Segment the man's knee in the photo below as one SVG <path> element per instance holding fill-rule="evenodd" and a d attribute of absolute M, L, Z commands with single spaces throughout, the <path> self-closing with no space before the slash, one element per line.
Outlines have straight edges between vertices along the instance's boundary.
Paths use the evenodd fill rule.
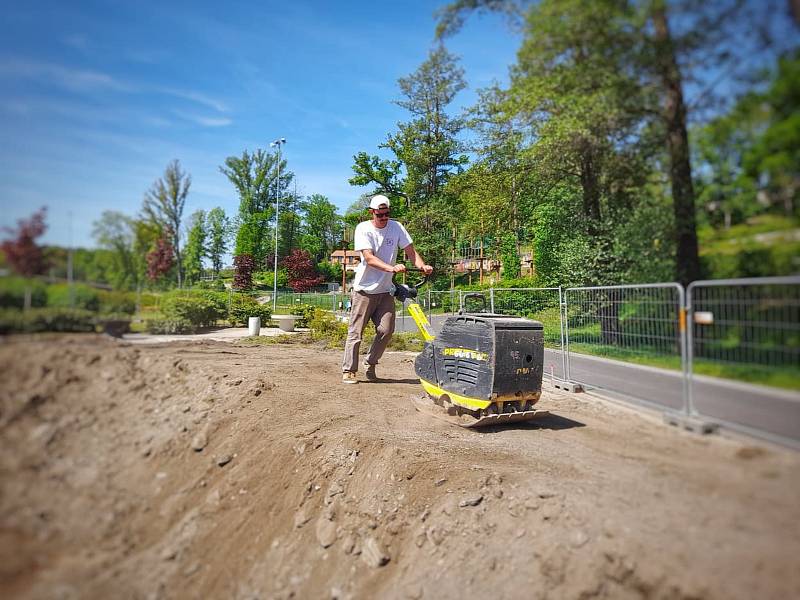
<path fill-rule="evenodd" d="M 382 337 L 391 336 L 394 331 L 394 325 L 379 325 L 376 329 L 376 335 Z"/>

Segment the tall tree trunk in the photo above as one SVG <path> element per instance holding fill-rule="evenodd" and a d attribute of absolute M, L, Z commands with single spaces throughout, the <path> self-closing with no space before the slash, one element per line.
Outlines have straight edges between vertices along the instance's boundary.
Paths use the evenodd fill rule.
<path fill-rule="evenodd" d="M 589 220 L 588 230 L 591 236 L 595 234 L 601 217 L 600 208 L 600 189 L 598 175 L 593 155 L 591 150 L 586 150 L 581 157 L 581 168 L 580 177 L 583 196 L 583 204 L 584 214 Z"/>
<path fill-rule="evenodd" d="M 670 174 L 673 202 L 673 208 L 677 238 L 676 277 L 681 284 L 686 285 L 700 277 L 700 267 L 696 227 L 695 208 L 686 120 L 686 108 L 683 96 L 681 74 L 677 63 L 673 41 L 670 33 L 664 0 L 657 0 L 654 4 L 652 16 L 654 28 L 658 65 L 664 93 L 664 114 L 668 149 L 670 156 Z"/>

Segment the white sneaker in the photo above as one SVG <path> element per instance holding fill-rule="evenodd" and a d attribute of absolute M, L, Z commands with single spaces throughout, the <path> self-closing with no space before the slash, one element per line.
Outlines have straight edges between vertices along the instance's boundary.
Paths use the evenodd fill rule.
<path fill-rule="evenodd" d="M 357 384 L 358 382 L 357 377 L 355 372 L 345 371 L 347 372 L 343 372 L 342 381 L 343 384 Z"/>

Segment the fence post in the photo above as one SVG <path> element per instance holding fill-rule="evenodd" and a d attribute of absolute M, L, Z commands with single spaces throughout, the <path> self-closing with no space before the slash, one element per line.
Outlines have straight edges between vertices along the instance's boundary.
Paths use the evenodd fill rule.
<path fill-rule="evenodd" d="M 565 300 L 561 285 L 558 289 L 559 299 L 559 310 L 560 332 L 560 343 L 562 358 L 562 374 L 565 381 L 569 380 L 567 372 L 567 363 L 565 351 L 565 330 L 564 326 Z"/>
<path fill-rule="evenodd" d="M 490 311 L 493 315 L 495 312 L 495 307 L 494 303 L 495 301 L 494 292 L 494 288 L 490 286 Z"/>
<path fill-rule="evenodd" d="M 428 318 L 429 322 L 432 322 L 432 310 L 431 301 L 432 297 L 430 288 L 427 291 L 427 298 Z"/>
<path fill-rule="evenodd" d="M 685 309 L 682 314 L 685 331 L 682 336 L 682 357 L 686 363 L 682 365 L 684 376 L 684 411 L 687 416 L 691 416 L 695 414 L 693 398 L 693 387 L 692 383 L 693 373 L 693 348 L 694 344 L 693 337 L 693 317 L 692 294 L 694 286 L 694 282 L 688 286 L 686 291 L 685 304 Z"/>
<path fill-rule="evenodd" d="M 571 382 L 571 371 L 569 351 L 569 330 L 568 307 L 568 289 L 564 290 L 563 315 L 564 336 L 565 344 L 565 361 L 566 365 L 565 370 L 565 381 Z"/>

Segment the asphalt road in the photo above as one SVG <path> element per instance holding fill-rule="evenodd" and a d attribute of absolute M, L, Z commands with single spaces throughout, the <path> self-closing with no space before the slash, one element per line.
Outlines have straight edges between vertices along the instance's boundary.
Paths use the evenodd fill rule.
<path fill-rule="evenodd" d="M 800 448 L 800 393 L 717 378 L 695 375 L 692 379 L 692 392 L 696 411 L 707 418 L 732 428 L 763 436 Z M 581 383 L 587 392 L 599 393 L 623 400 L 676 411 L 684 410 L 683 376 L 680 372 L 616 361 L 572 352 L 569 357 L 570 377 L 573 382 Z M 544 377 L 552 376 L 564 379 L 562 354 L 559 350 L 545 349 Z M 397 316 L 396 331 L 416 331 L 416 326 L 410 316 Z M 432 326 L 435 331 L 448 315 L 431 317 Z"/>

